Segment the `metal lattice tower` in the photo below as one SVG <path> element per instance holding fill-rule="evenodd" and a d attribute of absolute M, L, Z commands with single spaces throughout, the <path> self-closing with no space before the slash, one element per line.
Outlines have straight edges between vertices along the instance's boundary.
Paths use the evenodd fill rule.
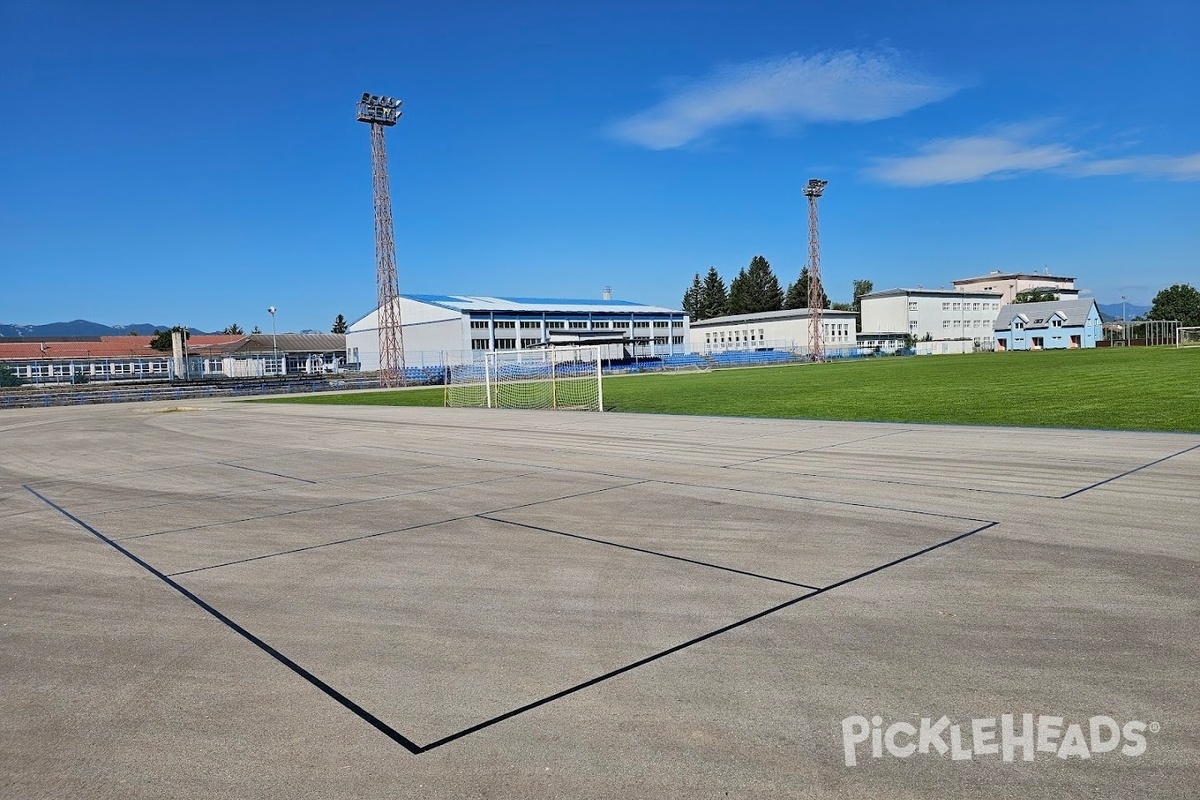
<path fill-rule="evenodd" d="M 384 127 L 394 126 L 402 114 L 400 108 L 402 101 L 395 98 L 364 93 L 357 106 L 357 120 L 370 124 L 374 195 L 378 333 L 380 373 L 381 385 L 387 387 L 405 385 L 405 362 L 402 325 L 395 253 L 394 231 L 384 132 Z"/>
<path fill-rule="evenodd" d="M 823 309 L 823 293 L 821 275 L 817 202 L 828 182 L 824 180 L 810 179 L 803 191 L 809 202 L 809 229 L 808 302 L 810 318 L 809 356 L 811 362 L 824 362 L 823 331 L 822 313 Z"/>

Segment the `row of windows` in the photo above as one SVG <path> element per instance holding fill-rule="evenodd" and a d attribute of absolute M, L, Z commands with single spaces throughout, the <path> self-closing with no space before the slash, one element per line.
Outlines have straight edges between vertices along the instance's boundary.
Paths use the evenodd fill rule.
<path fill-rule="evenodd" d="M 972 328 L 990 327 L 990 321 L 984 320 L 965 320 L 956 319 L 952 320 L 943 320 L 942 324 L 944 329 L 955 327 Z"/>
<path fill-rule="evenodd" d="M 169 367 L 164 360 L 140 364 L 124 363 L 29 365 L 18 365 L 11 368 L 17 376 L 25 378 L 48 377 L 68 377 L 73 374 L 86 374 L 90 376 L 98 376 L 111 375 L 116 376 L 152 373 L 166 373 Z"/>
<path fill-rule="evenodd" d="M 570 329 L 588 329 L 589 321 L 592 329 L 627 329 L 631 326 L 628 320 L 570 320 L 569 324 Z M 669 321 L 659 320 L 653 322 L 653 328 L 681 328 L 685 325 L 682 320 Z M 472 319 L 469 328 L 477 330 L 488 330 L 491 323 L 486 319 Z M 521 320 L 520 329 L 541 329 L 543 323 L 539 320 Z M 513 320 L 495 320 L 494 327 L 498 329 L 514 329 L 518 324 Z M 568 326 L 567 321 L 559 320 L 551 320 L 546 322 L 546 328 L 561 329 Z M 633 321 L 634 328 L 650 328 L 650 321 Z"/>
<path fill-rule="evenodd" d="M 999 302 L 958 302 L 946 301 L 942 303 L 942 311 L 957 311 L 961 310 L 966 311 L 971 310 L 976 311 L 999 310 L 1000 306 Z M 919 305 L 917 301 L 909 301 L 909 311 L 917 311 Z"/>

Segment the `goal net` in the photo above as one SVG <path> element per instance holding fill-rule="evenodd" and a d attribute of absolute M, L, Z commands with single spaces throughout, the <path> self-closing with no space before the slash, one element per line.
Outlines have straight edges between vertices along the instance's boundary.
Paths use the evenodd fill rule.
<path fill-rule="evenodd" d="M 1200 327 L 1180 327 L 1176 329 L 1176 341 L 1177 347 L 1200 347 Z"/>
<path fill-rule="evenodd" d="M 534 350 L 485 353 L 480 361 L 469 364 L 449 367 L 445 394 L 447 406 L 526 409 L 565 409 L 602 411 L 602 395 L 601 353 L 597 347 L 568 346 Z"/>

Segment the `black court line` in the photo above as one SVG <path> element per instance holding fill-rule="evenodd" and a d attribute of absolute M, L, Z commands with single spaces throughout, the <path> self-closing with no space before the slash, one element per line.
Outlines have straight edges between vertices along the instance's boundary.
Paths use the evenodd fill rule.
<path fill-rule="evenodd" d="M 26 484 L 25 489 L 81 527 L 162 581 L 243 638 L 374 728 L 413 754 L 420 754 L 424 749 L 386 724 L 312 673 L 304 668 L 170 577 L 86 523 Z"/>
<path fill-rule="evenodd" d="M 1117 480 L 1126 477 L 1142 470 L 1156 465 L 1181 455 L 1200 449 L 1200 443 L 1177 452 L 1163 457 L 1156 460 L 1103 480 L 1086 487 L 1071 492 L 1063 495 L 1059 499 L 1067 499 Z"/>
<path fill-rule="evenodd" d="M 170 577 L 225 567 L 255 561 L 345 544 L 381 536 L 407 532 L 474 518 L 487 519 L 486 514 L 499 513 L 506 511 L 523 509 L 535 505 L 566 500 L 619 488 L 638 485 L 643 482 L 638 482 L 591 490 L 561 497 L 506 507 L 476 514 L 469 514 L 380 532 L 376 532 L 308 546 L 271 553 L 169 573 Z"/>
<path fill-rule="evenodd" d="M 491 514 L 501 513 L 505 510 L 475 515 L 476 517 L 517 527 L 557 535 L 645 554 L 742 575 L 758 579 L 814 590 L 820 588 L 811 585 L 738 569 L 721 565 L 610 541 L 524 523 L 520 523 L 491 516 Z"/>
<path fill-rule="evenodd" d="M 418 745 L 282 653 L 173 579 L 52 501 L 28 485 L 24 485 L 25 489 L 81 527 L 162 581 L 236 633 L 412 754 L 420 755 L 552 702 L 601 683 L 792 606 L 806 599 L 820 595 L 951 544 L 993 527 L 999 523 L 991 522 L 852 576 L 804 594 L 601 675 L 496 716 L 425 745 Z"/>
<path fill-rule="evenodd" d="M 997 522 L 989 522 L 984 525 L 829 585 L 787 601 L 637 661 L 492 718 L 422 746 L 421 753 L 430 751 L 532 710 L 623 674 L 795 605 L 801 601 L 815 597 L 951 544 L 995 526 Z"/>
<path fill-rule="evenodd" d="M 225 462 L 218 462 L 224 466 L 239 469 L 256 473 L 279 477 L 313 485 L 319 482 L 288 475 L 239 465 Z"/>

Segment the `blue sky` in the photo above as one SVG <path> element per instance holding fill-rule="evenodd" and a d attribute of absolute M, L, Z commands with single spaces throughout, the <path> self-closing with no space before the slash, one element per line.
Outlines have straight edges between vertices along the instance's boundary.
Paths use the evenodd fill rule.
<path fill-rule="evenodd" d="M 830 297 L 849 300 L 851 280 L 868 277 L 878 287 L 940 284 L 993 269 L 1066 272 L 1103 302 L 1147 302 L 1163 285 L 1200 282 L 1200 9 L 1196 2 L 704 2 L 179 2 L 0 0 L 0 322 L 39 323 L 82 317 L 113 325 L 145 321 L 210 329 L 233 323 L 270 327 L 266 306 L 276 305 L 280 330 L 327 329 L 338 312 L 353 320 L 374 304 L 374 263 L 368 128 L 354 120 L 354 102 L 365 91 L 403 97 L 405 116 L 388 134 L 401 292 L 596 297 L 610 284 L 616 297 L 676 307 L 693 274 L 714 265 L 727 277 L 763 253 L 786 285 L 806 260 L 806 209 L 799 189 L 812 176 L 831 181 L 821 204 L 822 261 Z"/>

